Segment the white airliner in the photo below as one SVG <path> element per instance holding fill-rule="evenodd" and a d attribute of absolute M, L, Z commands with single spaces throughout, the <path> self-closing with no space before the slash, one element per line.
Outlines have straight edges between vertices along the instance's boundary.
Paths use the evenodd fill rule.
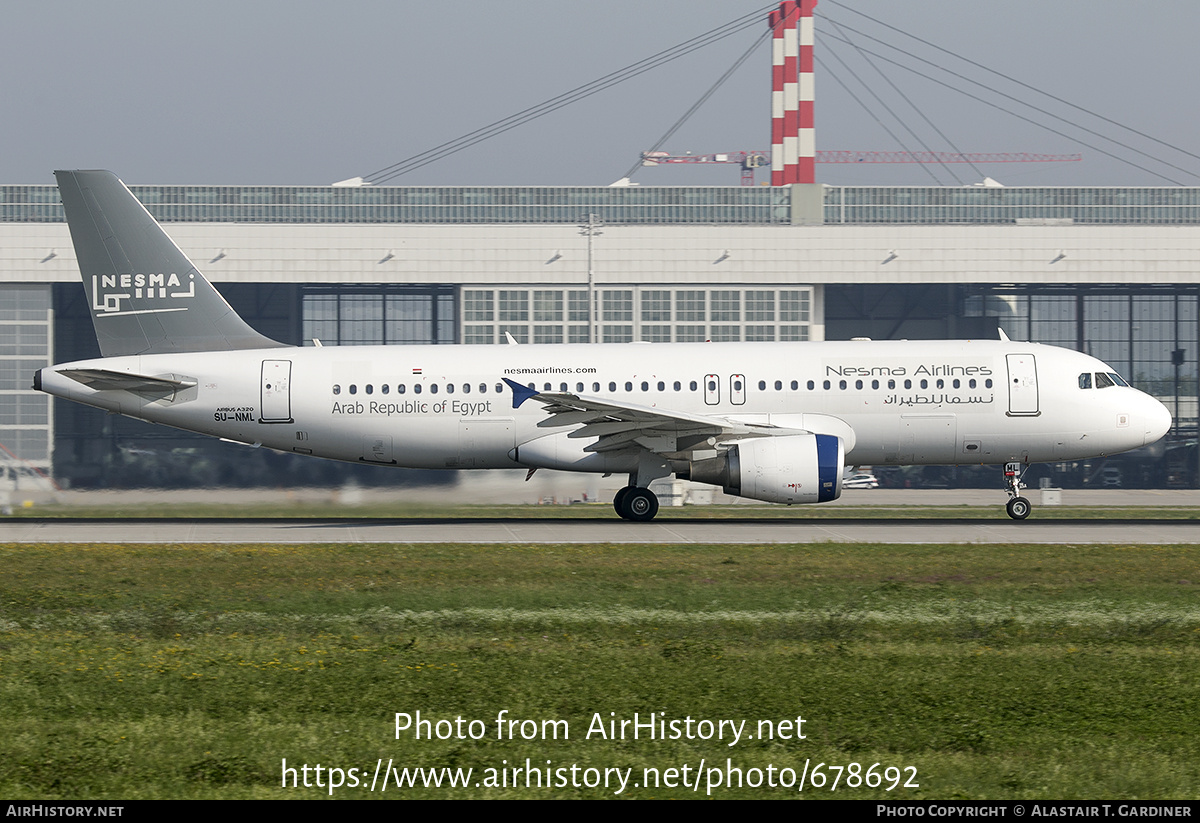
<path fill-rule="evenodd" d="M 613 506 L 626 520 L 647 521 L 658 512 L 650 481 L 671 475 L 720 486 L 729 494 L 781 504 L 825 502 L 839 497 L 845 466 L 892 464 L 1005 464 L 1009 516 L 1022 520 L 1031 512 L 1019 476 L 1030 463 L 1098 457 L 1140 447 L 1162 438 L 1172 421 L 1163 403 L 1131 387 L 1108 365 L 1077 351 L 1007 340 L 951 341 L 340 347 L 290 347 L 259 335 L 238 316 L 116 176 L 106 171 L 59 171 L 57 178 L 103 358 L 45 367 L 34 377 L 36 390 L 140 419 L 267 448 L 339 460 L 413 468 L 539 468 L 629 475 Z"/>

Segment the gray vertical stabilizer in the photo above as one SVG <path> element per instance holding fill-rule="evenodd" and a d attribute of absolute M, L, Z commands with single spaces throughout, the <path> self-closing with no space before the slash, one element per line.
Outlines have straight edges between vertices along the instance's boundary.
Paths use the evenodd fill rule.
<path fill-rule="evenodd" d="M 265 337 L 246 324 L 176 245 L 121 180 L 109 171 L 55 171 L 100 347 L 103 356 L 271 348 L 285 345 Z"/>

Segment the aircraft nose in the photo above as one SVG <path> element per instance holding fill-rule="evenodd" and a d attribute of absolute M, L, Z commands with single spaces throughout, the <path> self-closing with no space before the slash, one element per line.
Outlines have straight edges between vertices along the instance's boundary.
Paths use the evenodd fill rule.
<path fill-rule="evenodd" d="M 1146 409 L 1144 414 L 1145 426 L 1145 434 L 1143 445 L 1148 445 L 1157 441 L 1166 435 L 1172 424 L 1171 414 L 1164 404 L 1152 397 L 1146 397 Z"/>

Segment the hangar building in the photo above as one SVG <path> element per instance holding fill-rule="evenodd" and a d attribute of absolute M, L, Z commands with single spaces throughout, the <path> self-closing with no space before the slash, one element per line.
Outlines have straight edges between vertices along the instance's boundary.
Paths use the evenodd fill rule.
<path fill-rule="evenodd" d="M 291 344 L 504 344 L 508 334 L 520 342 L 650 342 L 993 337 L 1000 328 L 1013 338 L 1084 350 L 1108 362 L 1134 385 L 1164 400 L 1177 420 L 1166 445 L 1125 465 L 1125 484 L 1195 486 L 1200 274 L 1200 188 L 882 187 L 794 184 L 766 187 L 358 187 L 134 185 L 132 190 L 241 315 L 262 333 Z M 0 453 L 73 486 L 332 483 L 362 472 L 366 483 L 403 482 L 406 474 L 265 454 L 59 402 L 31 389 L 32 374 L 43 365 L 99 355 L 57 189 L 51 185 L 0 185 Z M 1099 466 L 1058 467 L 1066 485 L 1099 476 Z M 593 283 L 596 317 L 589 321 L 589 278 Z"/>

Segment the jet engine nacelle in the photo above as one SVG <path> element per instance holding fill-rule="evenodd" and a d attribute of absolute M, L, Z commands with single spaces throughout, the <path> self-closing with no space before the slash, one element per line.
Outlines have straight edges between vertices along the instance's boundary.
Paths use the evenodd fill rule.
<path fill-rule="evenodd" d="M 821 434 L 805 434 L 751 439 L 735 443 L 728 448 L 723 456 L 690 463 L 688 479 L 722 486 L 726 493 L 768 502 L 792 504 L 826 502 L 840 497 L 845 455 L 842 439 L 836 436 Z"/>

